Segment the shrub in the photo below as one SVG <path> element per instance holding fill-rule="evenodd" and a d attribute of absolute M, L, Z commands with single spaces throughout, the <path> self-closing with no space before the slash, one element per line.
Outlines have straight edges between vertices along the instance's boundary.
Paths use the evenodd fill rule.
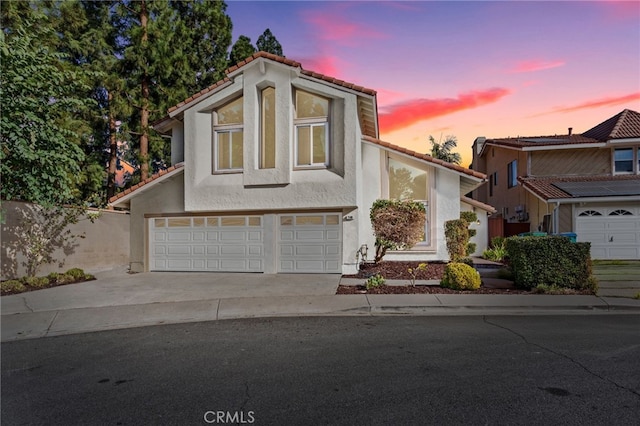
<path fill-rule="evenodd" d="M 366 282 L 366 288 L 367 290 L 378 287 L 382 286 L 385 282 L 385 278 L 379 274 L 375 274 L 377 275 L 368 278 Z"/>
<path fill-rule="evenodd" d="M 58 277 L 57 283 L 61 285 L 74 283 L 78 281 L 75 277 L 66 273 L 64 274 L 59 274 Z"/>
<path fill-rule="evenodd" d="M 464 211 L 460 213 L 460 218 L 445 222 L 445 233 L 447 248 L 451 262 L 460 262 L 466 257 L 476 251 L 476 244 L 469 242 L 470 238 L 476 235 L 477 231 L 474 229 L 469 229 L 469 225 L 477 221 L 477 213 L 469 211 Z"/>
<path fill-rule="evenodd" d="M 49 274 L 48 273 L 47 278 L 51 284 L 57 284 L 60 274 L 56 272 L 53 272 Z"/>
<path fill-rule="evenodd" d="M 480 274 L 472 267 L 463 263 L 449 263 L 446 267 L 441 282 L 441 286 L 457 290 L 474 290 L 479 288 L 481 284 Z"/>
<path fill-rule="evenodd" d="M 581 290 L 597 288 L 597 282 L 591 277 L 592 267 L 589 243 L 573 243 L 565 237 L 559 236 L 546 236 L 542 237 L 511 237 L 507 239 L 506 246 L 507 254 L 510 260 L 510 267 L 514 277 L 515 285 L 520 288 L 531 289 L 541 284 L 570 288 Z"/>
<path fill-rule="evenodd" d="M 23 283 L 33 288 L 42 288 L 48 285 L 49 285 L 50 282 L 48 277 L 36 277 L 28 276 L 23 278 Z"/>
<path fill-rule="evenodd" d="M 26 291 L 25 285 L 19 280 L 11 280 L 4 281 L 0 283 L 0 290 L 2 294 L 18 293 Z"/>
<path fill-rule="evenodd" d="M 423 204 L 419 202 L 409 201 L 387 200 L 376 200 L 370 210 L 370 217 L 376 239 L 375 245 L 376 251 L 374 262 L 379 262 L 383 257 L 387 250 L 409 249 L 422 240 L 424 233 L 424 228 L 426 217 L 425 208 Z"/>
<path fill-rule="evenodd" d="M 488 260 L 498 262 L 502 262 L 505 258 L 507 253 L 506 248 L 506 239 L 503 237 L 494 237 L 491 241 L 491 247 L 483 252 L 482 257 Z"/>
<path fill-rule="evenodd" d="M 415 282 L 419 273 L 426 270 L 427 268 L 427 263 L 421 263 L 415 268 L 408 268 L 408 272 L 411 276 L 410 283 L 411 286 L 415 286 Z"/>
<path fill-rule="evenodd" d="M 70 268 L 66 273 L 66 275 L 70 275 L 72 277 L 77 281 L 79 281 L 85 279 L 85 273 L 82 269 L 78 268 Z"/>

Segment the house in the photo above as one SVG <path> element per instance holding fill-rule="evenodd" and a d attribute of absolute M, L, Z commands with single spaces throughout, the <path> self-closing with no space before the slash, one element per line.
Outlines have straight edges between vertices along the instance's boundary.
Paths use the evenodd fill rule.
<path fill-rule="evenodd" d="M 424 202 L 428 211 L 424 241 L 411 250 L 388 253 L 385 259 L 448 260 L 443 221 L 458 218 L 461 210 L 477 210 L 480 218 L 478 228 L 486 227 L 486 219 L 490 206 L 462 197 L 485 182 L 484 174 L 420 154 L 379 140 L 376 91 L 303 69 L 297 61 L 263 52 L 259 52 L 227 70 L 225 79 L 171 108 L 167 117 L 154 125 L 155 129 L 171 137 L 172 166 L 109 200 L 112 207 L 131 210 L 131 270 L 136 271 L 235 271 L 277 273 L 356 273 L 358 260 L 368 248 L 371 261 L 375 241 L 369 216 L 371 205 L 378 198 L 410 198 Z M 479 253 L 486 247 L 486 230 L 476 236 Z"/>
<path fill-rule="evenodd" d="M 473 198 L 495 206 L 507 225 L 518 223 L 525 225 L 525 231 L 541 231 L 549 233 L 575 233 L 577 241 L 591 242 L 592 259 L 640 259 L 640 113 L 626 109 L 581 134 L 574 134 L 571 129 L 564 135 L 495 139 L 477 138 L 473 145 L 473 169 L 487 174 L 489 184 L 474 191 Z"/>

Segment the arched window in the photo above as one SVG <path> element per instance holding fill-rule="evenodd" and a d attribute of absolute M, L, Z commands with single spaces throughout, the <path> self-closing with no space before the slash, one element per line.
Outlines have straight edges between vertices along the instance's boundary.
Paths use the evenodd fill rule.
<path fill-rule="evenodd" d="M 579 216 L 587 217 L 592 216 L 601 216 L 603 215 L 599 212 L 594 210 L 588 210 L 579 214 Z"/>
<path fill-rule="evenodd" d="M 611 216 L 626 216 L 633 215 L 631 212 L 623 209 L 617 209 L 619 210 L 615 210 L 608 214 Z"/>

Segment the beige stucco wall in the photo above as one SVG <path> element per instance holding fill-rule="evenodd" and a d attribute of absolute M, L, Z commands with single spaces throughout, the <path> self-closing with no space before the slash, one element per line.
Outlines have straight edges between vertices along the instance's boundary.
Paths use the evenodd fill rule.
<path fill-rule="evenodd" d="M 38 270 L 38 275 L 45 275 L 51 272 L 63 272 L 73 267 L 81 268 L 90 273 L 113 268 L 128 264 L 129 260 L 129 217 L 127 213 L 105 210 L 89 210 L 91 216 L 100 215 L 92 222 L 86 217 L 82 217 L 78 223 L 68 227 L 73 235 L 85 235 L 85 238 L 77 238 L 74 243 L 74 247 L 65 252 L 61 247 L 52 253 L 56 263 L 44 265 Z M 24 276 L 26 272 L 24 265 L 25 257 L 14 248 L 17 241 L 15 231 L 21 217 L 19 210 L 32 214 L 37 210 L 33 204 L 18 202 L 5 201 L 1 204 L 7 221 L 1 227 L 1 251 L 2 279 L 6 279 Z M 59 267 L 58 262 L 63 262 L 63 266 Z"/>
<path fill-rule="evenodd" d="M 141 272 L 145 271 L 146 259 L 147 229 L 147 222 L 143 216 L 148 213 L 180 213 L 184 212 L 184 173 L 180 173 L 159 183 L 142 192 L 131 199 L 130 206 L 130 217 L 131 221 L 130 230 L 130 268 L 132 272 Z"/>

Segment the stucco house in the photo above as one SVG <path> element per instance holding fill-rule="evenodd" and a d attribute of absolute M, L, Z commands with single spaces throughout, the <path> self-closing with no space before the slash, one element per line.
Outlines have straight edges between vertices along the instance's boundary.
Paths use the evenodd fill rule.
<path fill-rule="evenodd" d="M 560 135 L 495 139 L 477 138 L 474 143 L 472 168 L 487 175 L 489 184 L 474 191 L 473 198 L 496 207 L 499 215 L 509 222 L 516 222 L 528 225 L 526 230 L 553 233 L 575 233 L 577 241 L 591 242 L 592 259 L 640 259 L 640 113 L 626 109 L 581 134 L 574 134 L 570 128 L 567 134 Z"/>
<path fill-rule="evenodd" d="M 277 273 L 355 273 L 358 258 L 366 247 L 373 252 L 375 241 L 369 217 L 370 207 L 378 198 L 408 198 L 423 201 L 428 209 L 424 241 L 410 250 L 387 253 L 386 260 L 448 260 L 443 222 L 459 217 L 461 209 L 478 211 L 477 253 L 487 247 L 486 218 L 492 207 L 463 196 L 485 182 L 485 174 L 432 158 L 379 140 L 376 91 L 303 69 L 299 63 L 287 58 L 259 52 L 227 70 L 225 79 L 171 108 L 167 117 L 154 125 L 155 129 L 171 138 L 172 166 L 111 199 L 111 207 L 131 210 L 131 271 L 235 271 Z"/>

